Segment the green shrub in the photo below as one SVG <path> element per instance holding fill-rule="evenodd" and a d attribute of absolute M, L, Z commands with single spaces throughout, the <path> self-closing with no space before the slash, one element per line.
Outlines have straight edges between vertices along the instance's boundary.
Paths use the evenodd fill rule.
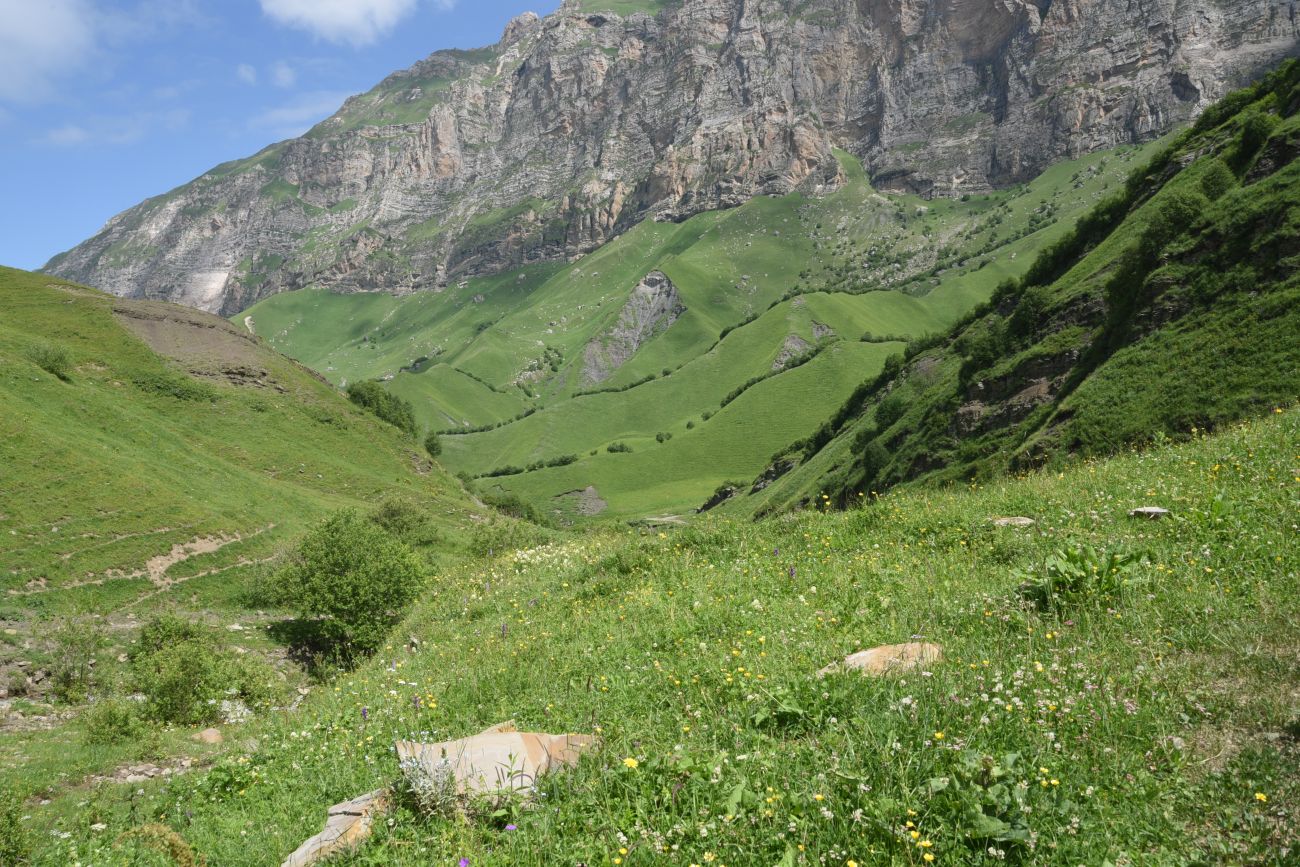
<path fill-rule="evenodd" d="M 1220 158 L 1211 158 L 1201 180 L 1201 189 L 1210 201 L 1216 201 L 1236 185 L 1236 178 L 1226 164 Z"/>
<path fill-rule="evenodd" d="M 223 699 L 239 699 L 251 708 L 269 704 L 274 697 L 276 677 L 269 666 L 251 657 L 238 655 L 224 646 L 211 629 L 164 614 L 146 623 L 130 655 L 130 670 L 135 686 L 146 698 L 143 711 L 149 718 L 168 723 L 193 724 L 215 721 L 219 716 Z"/>
<path fill-rule="evenodd" d="M 494 493 L 490 492 L 482 495 L 481 499 L 484 503 L 502 513 L 513 517 L 538 523 L 542 522 L 540 516 L 532 506 L 521 499 L 516 493 Z"/>
<path fill-rule="evenodd" d="M 606 449 L 608 453 L 628 453 L 632 452 L 632 448 L 626 444 L 620 441 L 609 444 Z"/>
<path fill-rule="evenodd" d="M 27 348 L 27 358 L 47 372 L 63 381 L 68 381 L 72 365 L 69 353 L 64 347 L 46 343 L 36 343 Z"/>
<path fill-rule="evenodd" d="M 94 681 L 96 655 L 103 645 L 103 633 L 91 622 L 81 619 L 71 619 L 63 622 L 55 628 L 53 636 L 58 649 L 50 671 L 56 697 L 60 700 L 73 703 L 84 701 L 88 696 Z"/>
<path fill-rule="evenodd" d="M 17 867 L 31 863 L 28 833 L 22 821 L 23 803 L 14 790 L 7 785 L 0 789 L 0 865 Z"/>
<path fill-rule="evenodd" d="M 875 423 L 880 430 L 885 430 L 901 419 L 908 406 L 899 392 L 893 391 L 877 405 L 875 413 Z"/>
<path fill-rule="evenodd" d="M 413 500 L 395 496 L 386 498 L 369 514 L 369 519 L 397 539 L 411 546 L 422 546 L 434 544 L 438 538 L 430 513 Z"/>
<path fill-rule="evenodd" d="M 143 733 L 144 725 L 138 708 L 135 703 L 120 699 L 109 699 L 95 703 L 84 715 L 85 739 L 89 744 L 113 744 L 138 740 Z"/>
<path fill-rule="evenodd" d="M 1253 107 L 1245 113 L 1240 125 L 1241 129 L 1232 159 L 1238 171 L 1243 171 L 1265 143 L 1276 126 L 1280 123 L 1280 119 L 1274 115 Z"/>
<path fill-rule="evenodd" d="M 442 452 L 442 447 L 440 439 L 436 431 L 430 431 L 426 436 L 424 440 L 424 447 L 427 453 L 432 457 L 436 458 L 440 456 Z"/>
<path fill-rule="evenodd" d="M 376 650 L 419 592 L 423 583 L 423 568 L 411 549 L 372 521 L 365 520 L 354 511 L 345 510 L 332 515 L 307 534 L 279 578 L 282 597 L 312 629 L 319 643 L 346 660 Z"/>
<path fill-rule="evenodd" d="M 1025 579 L 1018 589 L 1019 596 L 1041 610 L 1058 609 L 1088 601 L 1107 601 L 1117 597 L 1125 584 L 1128 575 L 1141 558 L 1136 554 L 1118 552 L 1099 552 L 1089 547 L 1081 546 L 1059 551 L 1048 559 L 1041 570 L 1022 575 Z"/>
<path fill-rule="evenodd" d="M 412 436 L 416 434 L 416 425 L 412 405 L 407 401 L 389 392 L 376 381 L 363 381 L 349 385 L 346 393 L 351 402 L 371 412 L 378 417 Z"/>

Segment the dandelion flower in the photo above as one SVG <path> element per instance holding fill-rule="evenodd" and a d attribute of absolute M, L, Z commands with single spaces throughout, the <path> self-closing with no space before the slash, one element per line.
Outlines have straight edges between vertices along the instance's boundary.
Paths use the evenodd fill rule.
<path fill-rule="evenodd" d="M 631 769 L 635 769 L 640 765 L 637 759 L 633 757 L 628 757 L 623 760 L 623 764 L 626 768 Z"/>
<path fill-rule="evenodd" d="M 1256 792 L 1254 796 L 1255 800 L 1259 802 L 1264 803 L 1268 801 L 1267 795 L 1261 792 Z"/>

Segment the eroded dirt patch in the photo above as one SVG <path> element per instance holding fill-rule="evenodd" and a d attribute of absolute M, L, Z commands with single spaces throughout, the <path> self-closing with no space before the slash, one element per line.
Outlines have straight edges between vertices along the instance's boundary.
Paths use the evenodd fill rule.
<path fill-rule="evenodd" d="M 607 501 L 601 498 L 595 486 L 590 485 L 583 489 L 578 489 L 557 495 L 555 499 L 568 505 L 575 512 L 580 515 L 589 517 L 598 515 L 605 511 L 608 505 Z"/>

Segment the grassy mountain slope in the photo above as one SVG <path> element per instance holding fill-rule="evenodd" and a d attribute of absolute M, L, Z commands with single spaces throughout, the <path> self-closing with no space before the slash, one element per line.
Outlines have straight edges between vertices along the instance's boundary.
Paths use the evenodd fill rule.
<path fill-rule="evenodd" d="M 251 571 L 325 512 L 392 494 L 426 498 L 434 504 L 449 553 L 463 542 L 464 528 L 477 510 L 457 482 L 430 461 L 417 444 L 348 403 L 332 386 L 222 319 L 166 303 L 126 301 L 42 275 L 0 268 L 0 404 L 0 563 L 0 618 L 75 611 L 137 611 L 185 604 L 195 610 L 229 605 Z"/>
<path fill-rule="evenodd" d="M 840 503 L 912 478 L 946 481 L 977 479 L 1074 455 L 1108 454 L 1130 442 L 1181 436 L 1300 398 L 1300 207 L 1300 67 L 1293 63 L 1214 108 L 1131 178 L 1123 191 L 1080 222 L 1079 228 L 1045 253 L 1022 279 L 1007 285 L 939 342 L 915 344 L 890 374 L 860 388 L 819 435 L 788 450 L 805 464 L 755 495 L 739 499 L 729 507 L 753 513 L 815 500 L 824 492 Z"/>
<path fill-rule="evenodd" d="M 389 388 L 412 401 L 423 426 L 449 431 L 502 425 L 492 430 L 444 436 L 444 460 L 449 468 L 476 476 L 575 455 L 571 465 L 494 477 L 490 485 L 522 495 L 544 509 L 570 514 L 568 492 L 593 486 L 615 516 L 681 512 L 698 505 L 724 479 L 753 477 L 775 449 L 812 431 L 821 418 L 906 341 L 941 330 L 990 294 L 999 281 L 1024 271 L 1038 251 L 1050 244 L 1149 153 L 1150 147 L 1091 156 L 1054 167 L 1029 185 L 989 196 L 931 202 L 873 191 L 856 160 L 840 154 L 845 186 L 821 198 L 796 195 L 757 198 L 733 210 L 705 213 L 678 224 L 646 221 L 583 259 L 563 266 L 541 265 L 408 297 L 333 294 L 309 290 L 272 296 L 239 316 L 274 346 L 337 381 L 393 376 Z M 583 378 L 584 348 L 614 323 L 635 284 L 656 268 L 672 279 L 687 310 L 669 328 L 646 342 L 606 380 L 596 383 Z M 805 365 L 771 376 L 778 355 L 793 339 L 801 351 L 826 348 Z M 723 408 L 724 400 L 759 376 L 769 376 Z M 633 454 L 606 452 L 614 443 L 629 445 Z"/>
<path fill-rule="evenodd" d="M 417 636 L 289 711 L 231 730 L 213 769 L 154 783 L 66 792 L 46 806 L 25 806 L 36 864 L 119 863 L 152 856 L 122 833 L 145 822 L 158 822 L 215 865 L 274 865 L 322 825 L 326 806 L 396 780 L 393 738 L 454 739 L 508 718 L 526 730 L 599 732 L 604 744 L 570 772 L 542 781 L 533 807 L 511 801 L 427 820 L 403 804 L 345 864 L 664 864 L 926 864 L 1063 864 L 1290 863 L 1300 845 L 1293 817 L 1300 791 L 1297 549 L 1293 542 L 1300 415 L 1293 410 L 1143 453 L 965 489 L 893 492 L 871 508 L 753 524 L 709 520 L 673 534 L 611 533 L 500 555 L 432 595 L 397 633 Z M 879 680 L 812 674 L 850 651 L 913 637 L 941 643 L 946 659 L 924 672 Z M 1083 583 L 1057 607 L 1040 612 L 1019 599 L 1017 587 L 1062 570 Z M 1090 570 L 1105 572 L 1110 555 L 1134 555 L 1111 592 Z M 1158 523 L 1130 519 L 1126 510 L 1146 503 L 1169 507 L 1173 517 Z M 1036 517 L 1033 529 L 995 528 L 990 519 L 1007 513 Z"/>

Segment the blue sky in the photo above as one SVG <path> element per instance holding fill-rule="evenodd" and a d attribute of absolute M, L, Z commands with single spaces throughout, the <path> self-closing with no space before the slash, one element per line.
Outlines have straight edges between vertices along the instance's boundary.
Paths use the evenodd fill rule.
<path fill-rule="evenodd" d="M 253 153 L 269 143 L 298 135 L 333 112 L 346 96 L 367 90 L 387 75 L 445 47 L 478 47 L 496 42 L 509 18 L 529 9 L 543 15 L 558 7 L 558 0 L 117 0 L 0 0 L 0 264 L 32 269 L 98 231 L 109 217 L 141 200 L 188 181 L 218 163 Z"/>

